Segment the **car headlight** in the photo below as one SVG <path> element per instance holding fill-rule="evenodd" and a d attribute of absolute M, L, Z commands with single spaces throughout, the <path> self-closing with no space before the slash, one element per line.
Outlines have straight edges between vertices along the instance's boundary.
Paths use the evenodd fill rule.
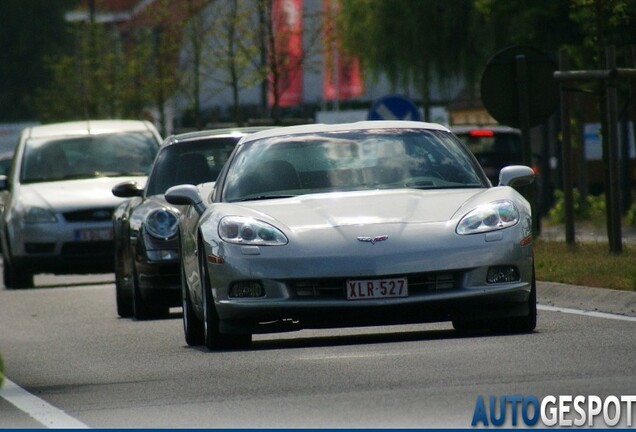
<path fill-rule="evenodd" d="M 218 232 L 221 239 L 229 243 L 253 245 L 268 245 L 272 246 L 279 245 L 284 245 L 288 243 L 288 239 L 280 230 L 269 224 L 252 218 L 233 216 L 227 216 L 222 218 L 219 224 Z"/>
<path fill-rule="evenodd" d="M 145 226 L 148 233 L 155 237 L 163 239 L 168 239 L 176 235 L 178 228 L 178 216 L 171 211 L 164 209 L 155 209 L 146 216 Z"/>
<path fill-rule="evenodd" d="M 39 207 L 31 207 L 26 210 L 24 220 L 25 223 L 30 223 L 34 224 L 41 223 L 54 223 L 58 221 L 54 213 L 50 210 L 45 208 Z"/>
<path fill-rule="evenodd" d="M 519 222 L 519 213 L 513 202 L 509 200 L 502 200 L 500 201 L 492 202 L 478 207 L 471 211 L 462 218 L 458 224 L 456 230 L 457 234 L 463 235 L 480 233 L 498 230 L 513 226 Z"/>

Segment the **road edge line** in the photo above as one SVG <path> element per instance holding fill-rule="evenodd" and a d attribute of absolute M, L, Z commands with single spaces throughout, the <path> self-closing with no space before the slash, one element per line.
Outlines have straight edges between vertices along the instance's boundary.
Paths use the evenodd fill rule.
<path fill-rule="evenodd" d="M 595 311 L 590 311 L 575 309 L 552 306 L 538 304 L 537 307 L 540 310 L 555 312 L 559 312 L 578 315 L 595 317 L 598 318 L 618 320 L 625 321 L 636 322 L 636 317 L 615 314 Z"/>
<path fill-rule="evenodd" d="M 4 375 L 4 385 L 0 389 L 0 398 L 4 399 L 26 414 L 28 415 L 47 428 L 56 429 L 90 429 L 90 427 L 40 398 L 28 392 L 10 380 Z"/>

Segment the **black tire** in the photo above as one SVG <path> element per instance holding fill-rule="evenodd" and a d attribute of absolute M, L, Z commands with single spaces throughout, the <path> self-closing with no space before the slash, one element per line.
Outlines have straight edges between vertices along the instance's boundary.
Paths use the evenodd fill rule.
<path fill-rule="evenodd" d="M 531 290 L 528 301 L 528 314 L 521 317 L 515 317 L 503 320 L 500 320 L 495 323 L 494 328 L 496 331 L 506 333 L 531 333 L 536 327 L 537 319 L 536 288 L 536 282 L 534 272 L 534 268 L 531 283 Z"/>
<path fill-rule="evenodd" d="M 115 282 L 116 294 L 117 314 L 123 318 L 129 318 L 133 317 L 132 296 L 129 288 L 128 290 L 125 283 L 125 276 L 123 275 L 124 267 L 122 264 L 122 258 L 117 254 L 115 261 Z"/>
<path fill-rule="evenodd" d="M 488 330 L 492 330 L 499 333 L 527 333 L 531 332 L 536 328 L 537 316 L 536 291 L 536 282 L 533 268 L 530 294 L 528 300 L 528 314 L 524 316 L 490 321 L 486 320 L 452 320 L 453 328 L 459 332 L 479 332 Z"/>
<path fill-rule="evenodd" d="M 136 269 L 134 262 L 132 258 L 131 267 L 132 302 L 132 311 L 133 315 L 136 320 L 144 320 L 162 318 L 168 315 L 169 308 L 156 308 L 148 306 L 141 296 Z"/>
<path fill-rule="evenodd" d="M 131 300 L 132 310 L 133 317 L 137 320 L 143 320 L 149 318 L 149 312 L 143 300 L 139 291 L 137 277 L 135 268 L 134 259 L 131 259 L 131 276 L 130 276 L 132 292 Z"/>
<path fill-rule="evenodd" d="M 3 278 L 4 284 L 7 289 L 17 289 L 34 288 L 34 275 L 21 267 L 14 266 L 10 260 L 4 260 L 3 265 Z"/>
<path fill-rule="evenodd" d="M 181 264 L 181 289 L 182 293 L 183 319 L 183 326 L 186 343 L 190 346 L 198 346 L 203 345 L 205 341 L 204 336 L 204 327 L 203 323 L 196 315 L 193 308 L 191 299 L 185 276 L 185 272 Z"/>
<path fill-rule="evenodd" d="M 461 333 L 475 333 L 484 332 L 490 330 L 491 325 L 488 321 L 482 320 L 453 320 L 452 322 L 453 328 L 457 331 Z"/>
<path fill-rule="evenodd" d="M 252 338 L 252 334 L 224 334 L 219 331 L 219 319 L 218 314 L 214 305 L 214 300 L 212 296 L 208 272 L 205 257 L 205 251 L 200 241 L 199 250 L 199 273 L 201 280 L 204 316 L 203 322 L 204 334 L 204 344 L 210 350 L 235 349 L 249 348 L 251 344 Z"/>

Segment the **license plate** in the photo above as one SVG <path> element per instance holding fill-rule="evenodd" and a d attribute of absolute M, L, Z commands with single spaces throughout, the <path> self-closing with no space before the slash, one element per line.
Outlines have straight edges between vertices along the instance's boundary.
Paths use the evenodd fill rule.
<path fill-rule="evenodd" d="M 75 241 L 89 241 L 107 241 L 113 239 L 113 233 L 112 228 L 97 228 L 95 229 L 87 229 L 75 230 Z"/>
<path fill-rule="evenodd" d="M 360 300 L 385 298 L 404 297 L 408 297 L 408 283 L 406 278 L 392 278 L 389 279 L 355 280 L 347 280 L 346 291 L 348 300 Z"/>

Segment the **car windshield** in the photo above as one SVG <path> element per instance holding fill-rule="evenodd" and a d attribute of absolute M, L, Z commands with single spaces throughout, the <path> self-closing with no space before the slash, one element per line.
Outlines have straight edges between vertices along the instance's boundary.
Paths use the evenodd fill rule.
<path fill-rule="evenodd" d="M 167 189 L 177 184 L 197 184 L 215 181 L 223 165 L 229 157 L 240 137 L 217 137 L 169 145 L 163 148 L 158 155 L 146 186 L 146 195 L 152 195 L 164 194 Z"/>
<path fill-rule="evenodd" d="M 287 135 L 248 142 L 240 150 L 232 161 L 225 178 L 224 201 L 239 201 L 272 198 L 333 191 L 352 191 L 372 189 L 391 189 L 406 188 L 429 189 L 458 188 L 483 188 L 487 184 L 483 173 L 469 151 L 451 134 L 445 131 L 414 129 L 379 129 Z"/>
<path fill-rule="evenodd" d="M 58 138 L 52 139 L 48 138 L 32 139 L 27 141 L 21 167 L 20 179 L 21 183 L 41 182 L 109 176 L 136 175 L 147 175 L 150 169 L 158 148 L 157 142 L 151 133 L 141 132 L 134 133 L 120 133 Z"/>

